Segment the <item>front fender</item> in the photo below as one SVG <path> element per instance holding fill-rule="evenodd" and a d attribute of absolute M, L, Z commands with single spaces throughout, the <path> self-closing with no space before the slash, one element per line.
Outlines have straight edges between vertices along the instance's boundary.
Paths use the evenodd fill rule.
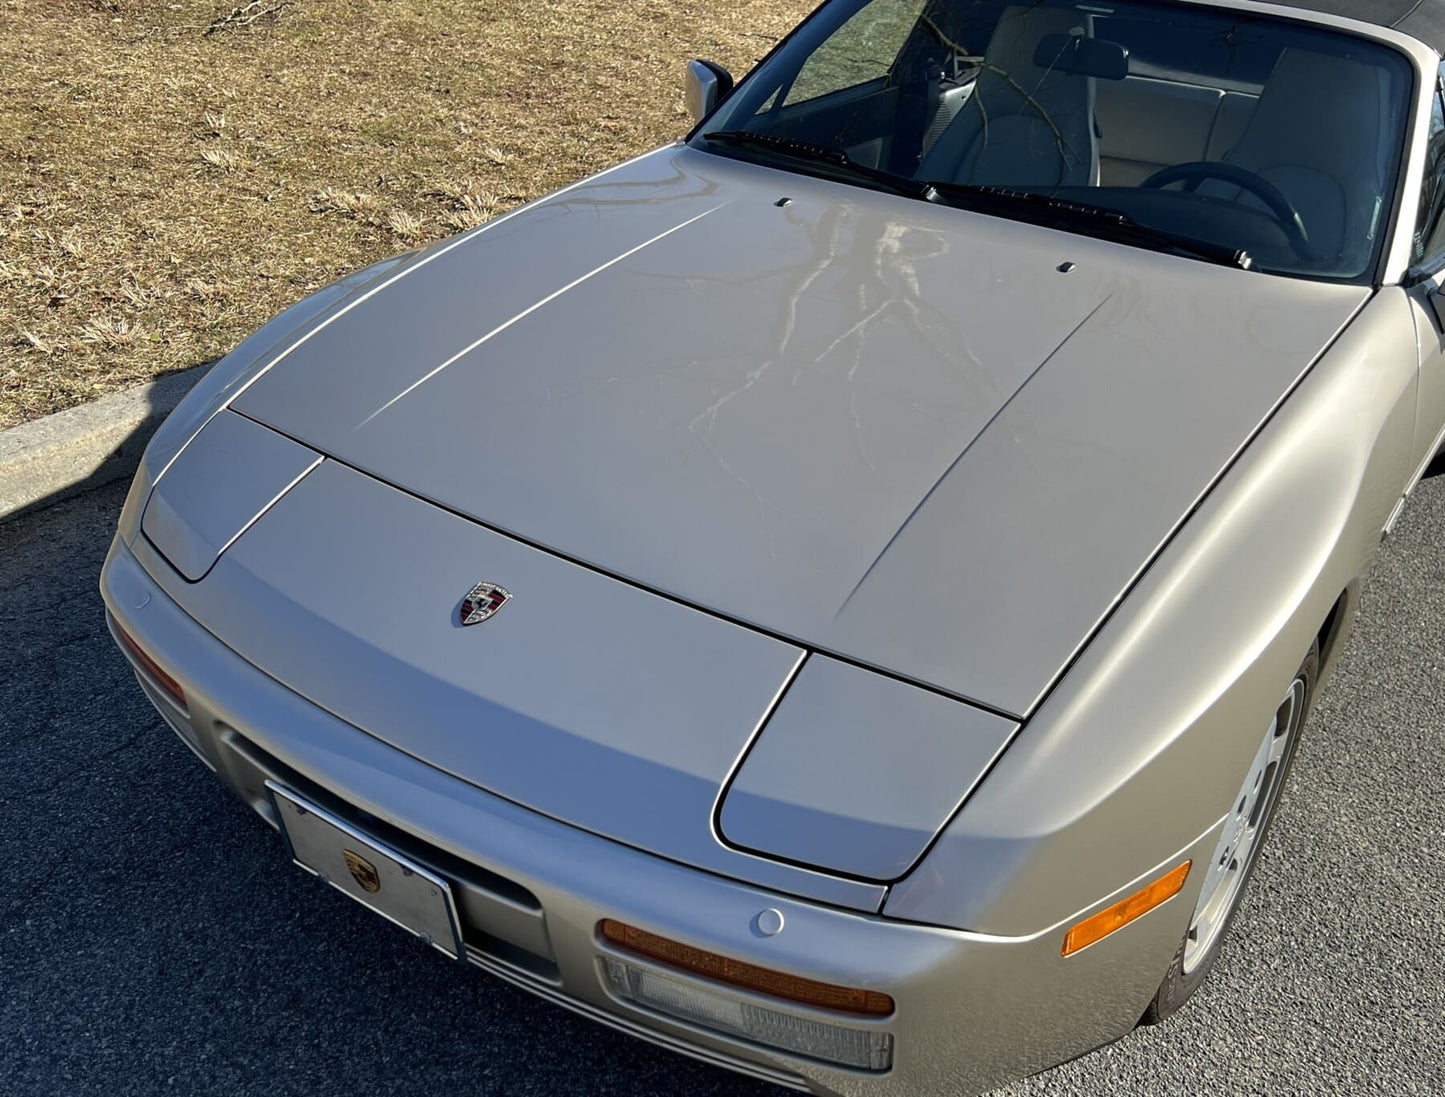
<path fill-rule="evenodd" d="M 891 890 L 883 913 L 898 918 L 1008 936 L 1033 934 L 1058 925 L 1060 937 L 1074 915 L 1162 862 L 1223 818 L 1273 712 L 1310 644 L 1340 598 L 1369 567 L 1384 526 L 1410 475 L 1418 361 L 1406 296 L 1399 289 L 1379 292 L 1307 375 L 1155 561 L 911 875 Z"/>

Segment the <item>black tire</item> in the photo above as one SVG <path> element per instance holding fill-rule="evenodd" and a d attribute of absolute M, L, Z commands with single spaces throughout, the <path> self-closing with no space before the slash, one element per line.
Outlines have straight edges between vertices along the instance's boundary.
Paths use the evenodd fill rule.
<path fill-rule="evenodd" d="M 1319 644 L 1314 642 L 1296 674 L 1294 682 L 1303 681 L 1304 691 L 1298 716 L 1275 782 L 1276 793 L 1266 803 L 1263 816 L 1258 823 L 1258 835 L 1241 872 L 1241 882 L 1224 917 L 1222 929 L 1212 944 L 1191 971 L 1185 972 L 1186 947 L 1194 930 L 1192 926 L 1177 950 L 1168 972 L 1141 1020 L 1140 1025 L 1158 1025 L 1180 1009 L 1205 981 L 1217 960 L 1223 943 L 1228 937 L 1277 810 L 1297 752 L 1302 732 L 1313 702 L 1320 661 Z"/>

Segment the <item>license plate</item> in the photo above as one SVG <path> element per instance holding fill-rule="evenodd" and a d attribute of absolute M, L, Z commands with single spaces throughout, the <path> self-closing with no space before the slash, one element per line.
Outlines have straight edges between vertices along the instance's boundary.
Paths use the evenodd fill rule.
<path fill-rule="evenodd" d="M 456 960 L 463 952 L 453 891 L 447 882 L 280 785 L 268 780 L 266 784 L 295 864 Z"/>

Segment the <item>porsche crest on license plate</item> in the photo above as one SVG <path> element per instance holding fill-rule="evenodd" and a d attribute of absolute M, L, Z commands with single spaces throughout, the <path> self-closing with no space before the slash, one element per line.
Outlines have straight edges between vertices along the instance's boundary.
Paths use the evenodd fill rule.
<path fill-rule="evenodd" d="M 295 864 L 455 959 L 464 954 L 453 892 L 446 881 L 275 782 L 265 782 Z"/>

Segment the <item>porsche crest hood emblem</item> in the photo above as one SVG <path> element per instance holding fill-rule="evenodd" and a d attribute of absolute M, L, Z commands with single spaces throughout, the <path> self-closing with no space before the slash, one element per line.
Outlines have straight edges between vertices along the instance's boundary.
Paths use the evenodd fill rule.
<path fill-rule="evenodd" d="M 511 599 L 512 595 L 504 588 L 494 584 L 483 582 L 477 584 L 462 601 L 459 612 L 459 618 L 461 626 L 471 626 L 484 622 L 493 616 Z"/>

